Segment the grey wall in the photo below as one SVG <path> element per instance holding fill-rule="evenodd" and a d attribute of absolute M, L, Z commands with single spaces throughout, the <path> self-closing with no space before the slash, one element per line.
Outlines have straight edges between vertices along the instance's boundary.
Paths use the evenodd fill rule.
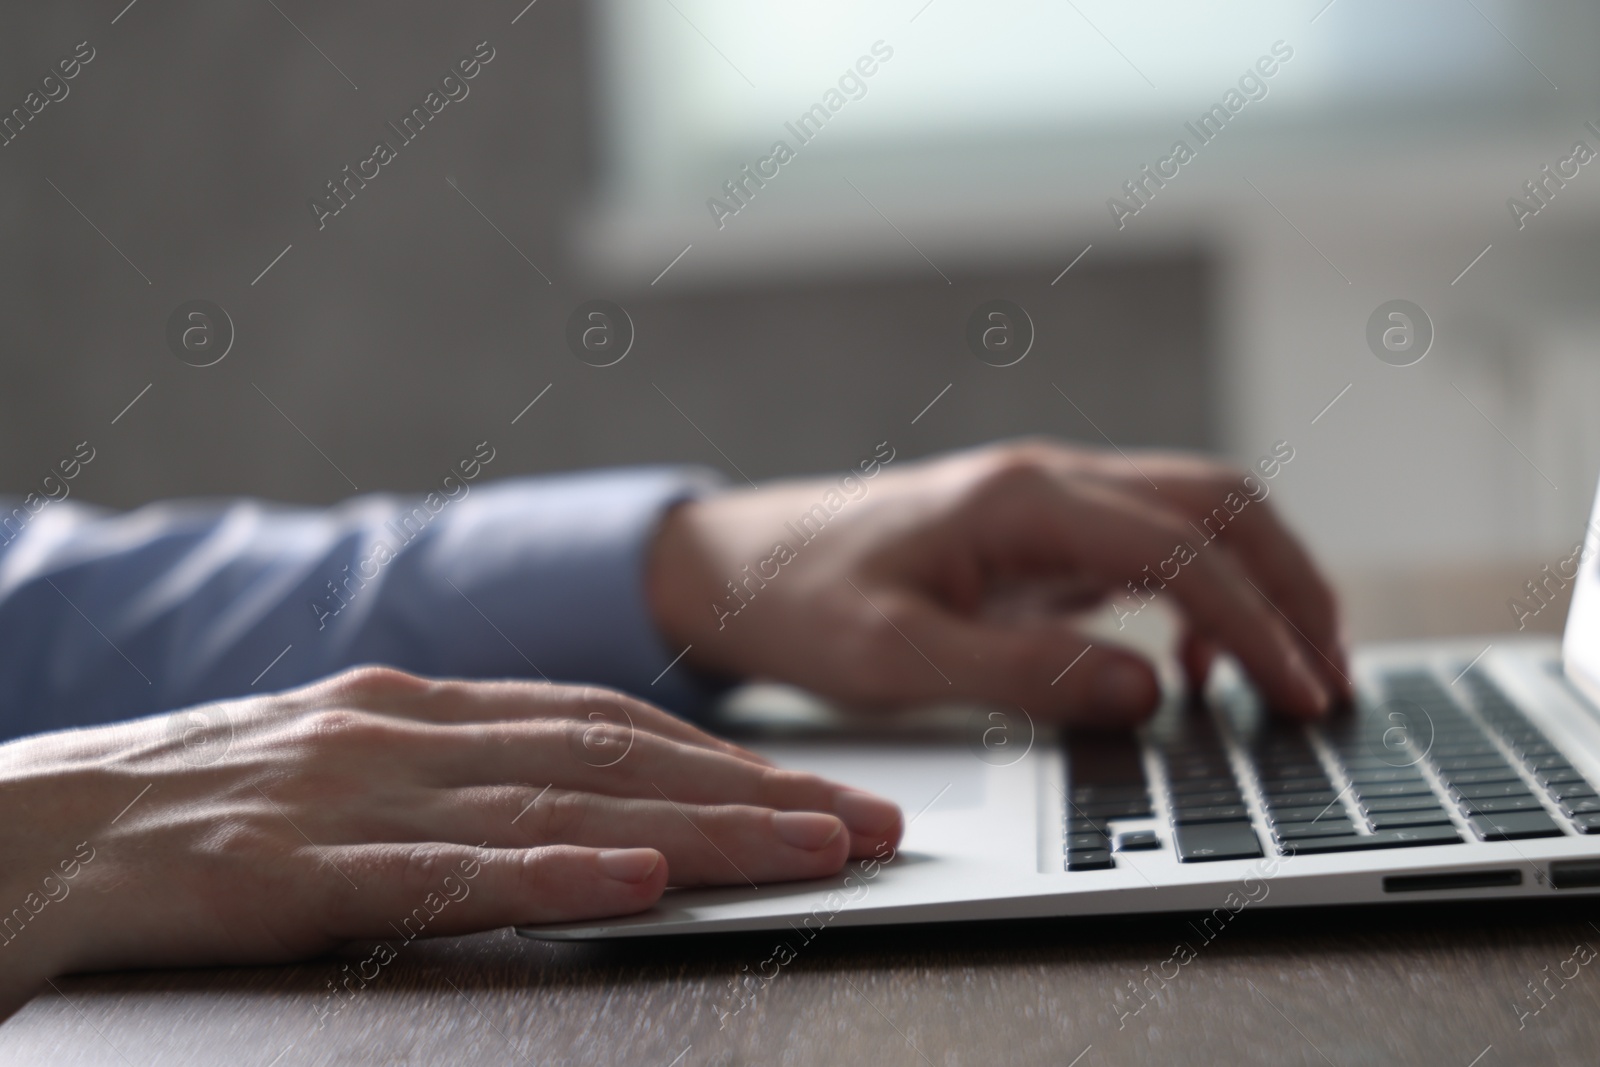
<path fill-rule="evenodd" d="M 178 494 L 244 493 L 326 502 L 360 489 L 424 488 L 485 437 L 500 449 L 493 475 L 614 463 L 689 460 L 726 465 L 688 418 L 751 478 L 847 463 L 888 438 L 903 457 L 1017 433 L 1047 432 L 1099 442 L 1102 436 L 1051 387 L 1054 382 L 1117 444 L 1212 445 L 1209 273 L 1203 256 L 1081 267 L 1051 288 L 1059 263 L 1024 262 L 973 272 L 942 262 L 954 285 L 923 275 L 824 278 L 808 285 L 715 291 L 674 281 L 613 294 L 580 275 L 566 236 L 594 167 L 585 5 L 542 0 L 512 25 L 521 3 L 315 5 L 292 0 L 203 5 L 140 0 L 114 22 L 123 0 L 10 6 L 0 44 L 0 108 L 11 109 L 77 42 L 88 39 L 97 55 L 0 155 L 0 322 L 5 323 L 0 406 L 0 490 L 27 490 L 83 439 L 97 450 L 76 494 L 118 506 Z M 462 101 L 451 104 L 320 233 L 305 202 L 345 165 L 358 162 L 447 70 L 486 38 L 497 51 Z M 1016 368 L 989 368 L 966 351 L 961 333 L 972 306 L 999 295 L 1027 306 L 1040 332 L 1036 349 Z M 639 341 L 623 363 L 602 370 L 577 361 L 561 340 L 568 313 L 589 296 L 614 296 L 631 311 Z M 232 352 L 206 369 L 180 363 L 163 340 L 168 314 L 191 297 L 222 304 L 238 329 Z M 513 427 L 512 418 L 548 384 L 551 391 Z M 953 387 L 914 427 L 910 421 L 949 383 Z M 253 286 L 250 282 L 290 243 L 294 247 Z"/>

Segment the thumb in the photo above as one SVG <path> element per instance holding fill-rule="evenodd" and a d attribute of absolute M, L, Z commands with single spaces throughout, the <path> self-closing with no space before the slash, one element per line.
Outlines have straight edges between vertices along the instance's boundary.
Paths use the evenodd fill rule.
<path fill-rule="evenodd" d="M 1042 709 L 1065 722 L 1088 727 L 1129 728 L 1146 720 L 1154 713 L 1161 699 L 1161 686 L 1154 668 L 1142 656 L 1117 646 L 1091 644 L 1076 632 L 1063 627 L 1064 632 L 1055 637 L 1047 652 L 1063 658 L 1070 655 L 1067 668 L 1051 679 L 1042 697 L 1035 699 Z"/>
<path fill-rule="evenodd" d="M 1160 686 L 1153 667 L 1139 655 L 1110 644 L 1093 643 L 1062 619 L 1002 622 L 965 618 L 921 597 L 906 597 L 892 614 L 892 623 L 903 639 L 902 670 L 888 669 L 905 680 L 894 702 L 953 699 L 1017 704 L 1041 718 L 1089 727 L 1126 728 L 1147 719 L 1160 701 Z"/>
<path fill-rule="evenodd" d="M 323 904 L 321 926 L 337 938 L 388 937 L 399 929 L 402 936 L 452 936 L 512 925 L 592 920 L 636 913 L 651 907 L 661 896 L 668 879 L 666 858 L 653 848 L 597 849 L 566 845 L 511 849 L 425 843 L 336 846 L 325 851 L 361 891 L 351 892 L 336 878 L 327 880 L 332 891 Z"/>

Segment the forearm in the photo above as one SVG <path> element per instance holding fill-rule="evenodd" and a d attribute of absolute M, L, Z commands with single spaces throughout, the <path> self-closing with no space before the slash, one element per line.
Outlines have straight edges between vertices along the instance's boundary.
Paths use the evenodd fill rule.
<path fill-rule="evenodd" d="M 672 675 L 650 685 L 680 649 L 669 650 L 655 631 L 643 590 L 647 550 L 663 511 L 710 485 L 710 476 L 694 469 L 654 468 L 484 484 L 460 479 L 428 497 L 367 496 L 331 509 L 280 508 L 252 502 L 161 504 L 120 515 L 64 504 L 44 510 L 0 555 L 0 696 L 0 737 L 102 722 L 300 684 L 358 663 L 382 663 L 418 672 L 465 677 L 523 677 L 592 682 L 647 693 L 655 701 L 685 707 L 697 697 L 695 687 Z"/>

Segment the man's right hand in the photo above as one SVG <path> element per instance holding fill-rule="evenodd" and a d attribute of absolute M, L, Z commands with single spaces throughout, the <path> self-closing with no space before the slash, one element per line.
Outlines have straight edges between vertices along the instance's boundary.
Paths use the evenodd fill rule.
<path fill-rule="evenodd" d="M 727 491 L 680 505 L 666 516 L 653 546 L 646 588 L 666 645 L 691 648 L 686 664 L 732 678 L 766 678 L 806 686 L 846 707 L 887 708 L 956 701 L 1015 705 L 1041 717 L 1095 726 L 1131 726 L 1155 712 L 1161 692 L 1154 664 L 1138 653 L 1091 636 L 1081 625 L 1101 604 L 1117 605 L 1119 623 L 1159 597 L 1182 619 L 1181 660 L 1198 690 L 1217 651 L 1234 654 L 1272 709 L 1302 718 L 1317 717 L 1352 693 L 1336 598 L 1310 556 L 1269 505 L 1263 473 L 1289 461 L 1276 450 L 1249 473 L 1183 454 L 1097 451 L 1044 439 L 1001 443 L 864 473 Z"/>
<path fill-rule="evenodd" d="M 369 667 L 302 689 L 111 726 L 30 737 L 0 747 L 0 856 L 6 966 L 0 1013 L 19 1005 L 43 979 L 67 971 L 145 966 L 263 963 L 309 957 L 350 939 L 394 937 L 427 915 L 426 936 L 457 934 L 516 924 L 595 919 L 647 910 L 668 885 L 735 884 L 821 877 L 838 872 L 850 857 L 880 855 L 898 843 L 903 819 L 894 803 L 803 773 L 784 770 L 633 698 L 605 690 L 535 683 L 434 681 Z"/>

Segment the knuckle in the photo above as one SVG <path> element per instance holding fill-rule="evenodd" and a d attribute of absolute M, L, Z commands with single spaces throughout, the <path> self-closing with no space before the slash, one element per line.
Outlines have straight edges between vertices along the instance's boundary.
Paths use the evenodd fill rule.
<path fill-rule="evenodd" d="M 1034 487 L 1050 480 L 1053 451 L 1042 442 L 1027 440 L 997 447 L 984 464 L 976 487 L 980 495 L 1009 492 Z"/>
<path fill-rule="evenodd" d="M 588 796 L 579 792 L 553 790 L 534 805 L 531 813 L 537 813 L 532 828 L 533 839 L 543 843 L 567 842 L 581 834 L 589 818 L 591 807 Z"/>
<path fill-rule="evenodd" d="M 457 865 L 454 847 L 437 844 L 420 844 L 407 850 L 399 875 L 400 886 L 407 896 L 414 896 L 419 899 L 428 892 L 437 890 L 443 883 L 445 878 L 455 872 Z"/>
<path fill-rule="evenodd" d="M 588 721 L 627 724 L 632 722 L 632 713 L 637 703 L 633 698 L 616 690 L 597 686 L 584 686 L 578 688 L 573 697 L 574 710 Z"/>
<path fill-rule="evenodd" d="M 822 778 L 807 772 L 774 767 L 761 769 L 756 782 L 756 803 L 758 807 L 765 801 L 774 801 L 778 798 L 806 795 L 821 795 L 829 791 L 829 786 Z"/>
<path fill-rule="evenodd" d="M 354 701 L 374 698 L 379 699 L 415 696 L 425 693 L 433 686 L 429 680 L 395 668 L 379 665 L 368 665 L 347 670 L 331 678 L 328 685 L 333 694 Z"/>
<path fill-rule="evenodd" d="M 1030 434 L 1006 440 L 994 446 L 991 451 L 998 458 L 1006 458 L 1036 464 L 1042 464 L 1053 461 L 1060 457 L 1064 451 L 1060 444 L 1045 434 Z"/>
<path fill-rule="evenodd" d="M 1144 517 L 1148 542 L 1144 547 L 1149 552 L 1171 552 L 1175 546 L 1186 542 L 1192 543 L 1196 536 L 1196 531 L 1181 517 L 1163 512 L 1157 512 Z M 1198 553 L 1196 559 L 1206 554 Z"/>
<path fill-rule="evenodd" d="M 571 754 L 579 761 L 591 767 L 609 767 L 618 764 L 634 743 L 635 733 L 631 725 L 603 719 L 574 720 L 561 727 Z"/>
<path fill-rule="evenodd" d="M 614 704 L 626 701 L 628 697 L 616 689 L 595 685 L 563 686 L 575 702 L 583 706 L 599 704 Z"/>
<path fill-rule="evenodd" d="M 270 820 L 245 816 L 224 820 L 204 832 L 196 842 L 196 850 L 202 855 L 235 863 L 255 857 L 265 856 L 275 861 L 293 849 L 294 842 L 288 841 Z"/>
<path fill-rule="evenodd" d="M 1062 653 L 1060 644 L 1053 641 L 1024 638 L 1004 643 L 991 653 L 1001 661 L 995 665 L 1003 678 L 1019 680 L 1051 676 Z M 1072 651 L 1067 657 L 1078 655 L 1077 651 Z"/>
<path fill-rule="evenodd" d="M 526 899 L 537 901 L 548 898 L 555 887 L 556 870 L 569 853 L 569 847 L 557 844 L 537 847 L 518 851 L 509 861 L 508 875 L 515 891 Z"/>
<path fill-rule="evenodd" d="M 1184 452 L 1159 450 L 1150 454 L 1152 461 L 1158 464 L 1172 476 L 1202 487 L 1236 486 L 1249 471 L 1230 462 Z"/>
<path fill-rule="evenodd" d="M 393 726 L 381 717 L 348 708 L 326 708 L 310 712 L 302 716 L 295 731 L 298 741 L 315 748 L 364 749 L 388 741 L 393 735 Z"/>
<path fill-rule="evenodd" d="M 908 649 L 903 636 L 905 609 L 893 604 L 882 604 L 882 613 L 869 609 L 863 614 L 854 638 L 845 646 L 846 652 L 841 658 L 843 676 L 860 699 L 876 703 L 893 698 L 900 688 L 897 680 L 901 672 L 899 665 Z"/>
<path fill-rule="evenodd" d="M 632 724 L 642 705 L 638 700 L 617 690 L 601 686 L 585 685 L 549 684 L 547 688 L 548 696 L 555 706 L 555 718 L 588 723 L 609 723 L 627 726 Z"/>
<path fill-rule="evenodd" d="M 1229 464 L 1212 464 L 1210 472 L 1210 480 L 1214 488 L 1220 493 L 1237 492 L 1244 487 L 1246 478 L 1251 476 L 1251 472 L 1244 468 Z"/>

